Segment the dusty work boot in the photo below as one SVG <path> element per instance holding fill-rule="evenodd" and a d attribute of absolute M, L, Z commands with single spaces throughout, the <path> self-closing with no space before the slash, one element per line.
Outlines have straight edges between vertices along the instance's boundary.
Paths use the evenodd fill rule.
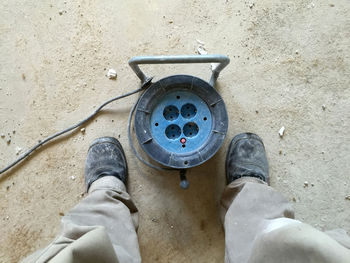
<path fill-rule="evenodd" d="M 243 133 L 235 136 L 232 140 L 227 154 L 226 161 L 226 172 L 227 184 L 229 184 L 233 181 L 237 179 L 245 176 L 254 177 L 262 180 L 269 183 L 269 177 L 268 164 L 264 146 L 262 140 L 258 135 L 251 133 Z"/>
<path fill-rule="evenodd" d="M 116 138 L 110 137 L 100 137 L 102 138 L 95 139 L 91 145 L 88 151 L 85 167 L 85 182 L 88 190 L 91 184 L 98 179 L 105 176 L 114 176 L 121 180 L 125 185 L 127 181 L 127 164 L 123 149 L 120 143 Z"/>

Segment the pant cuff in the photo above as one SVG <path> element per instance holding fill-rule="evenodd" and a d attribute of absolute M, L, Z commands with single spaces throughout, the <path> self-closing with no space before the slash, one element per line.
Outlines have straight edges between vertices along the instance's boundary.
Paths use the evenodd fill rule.
<path fill-rule="evenodd" d="M 263 181 L 262 180 L 255 177 L 245 176 L 242 177 L 231 182 L 227 187 L 228 188 L 233 188 L 245 183 L 250 182 L 255 183 L 266 184 L 267 186 L 267 183 Z"/>
<path fill-rule="evenodd" d="M 111 189 L 122 192 L 126 192 L 126 187 L 125 185 L 121 180 L 114 176 L 103 176 L 92 183 L 90 187 L 88 192 L 90 193 L 96 190 L 105 189 Z"/>

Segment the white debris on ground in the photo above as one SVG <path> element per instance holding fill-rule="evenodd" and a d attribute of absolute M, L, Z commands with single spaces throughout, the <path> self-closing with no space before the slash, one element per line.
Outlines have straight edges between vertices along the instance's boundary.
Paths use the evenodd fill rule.
<path fill-rule="evenodd" d="M 208 53 L 204 47 L 203 46 L 199 46 L 197 49 L 197 52 L 201 55 L 207 55 Z"/>
<path fill-rule="evenodd" d="M 16 155 L 19 155 L 22 151 L 23 149 L 22 148 L 17 146 L 15 149 L 16 153 Z"/>
<path fill-rule="evenodd" d="M 80 129 L 81 133 L 85 134 L 86 130 L 86 128 L 82 128 Z"/>
<path fill-rule="evenodd" d="M 315 6 L 315 5 L 312 1 L 311 3 L 307 5 L 307 7 L 308 9 L 316 7 Z"/>
<path fill-rule="evenodd" d="M 107 77 L 110 79 L 116 79 L 117 77 L 117 73 L 115 69 L 109 69 L 107 73 Z"/>
<path fill-rule="evenodd" d="M 75 176 L 70 176 L 70 179 L 74 181 L 76 178 Z"/>
<path fill-rule="evenodd" d="M 282 126 L 279 131 L 279 136 L 282 138 L 284 136 L 285 130 L 285 128 L 286 127 Z"/>
<path fill-rule="evenodd" d="M 324 105 L 322 105 L 322 110 L 326 110 L 326 106 Z"/>
<path fill-rule="evenodd" d="M 305 181 L 304 184 L 304 189 L 306 186 L 307 188 L 309 184 L 308 181 Z"/>
<path fill-rule="evenodd" d="M 203 55 L 207 55 L 208 53 L 205 47 L 204 46 L 205 43 L 197 39 L 196 40 L 198 44 L 197 51 L 198 54 Z"/>

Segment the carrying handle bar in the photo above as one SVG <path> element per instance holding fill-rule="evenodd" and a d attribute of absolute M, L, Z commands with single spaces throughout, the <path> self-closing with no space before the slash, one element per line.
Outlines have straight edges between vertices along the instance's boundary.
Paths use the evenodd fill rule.
<path fill-rule="evenodd" d="M 227 56 L 221 55 L 178 55 L 176 56 L 140 56 L 134 57 L 129 60 L 129 65 L 141 81 L 142 85 L 148 83 L 152 78 L 146 76 L 140 68 L 138 64 L 174 64 L 195 63 L 219 63 L 212 67 L 212 72 L 209 84 L 214 87 L 217 79 L 221 71 L 229 64 L 230 60 Z"/>

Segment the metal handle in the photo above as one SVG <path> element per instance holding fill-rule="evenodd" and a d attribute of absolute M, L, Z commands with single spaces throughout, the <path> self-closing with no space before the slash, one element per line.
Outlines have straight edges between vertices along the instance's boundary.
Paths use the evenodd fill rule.
<path fill-rule="evenodd" d="M 215 83 L 221 71 L 229 64 L 230 60 L 227 56 L 221 55 L 179 55 L 177 56 L 142 56 L 134 57 L 129 60 L 129 64 L 132 69 L 142 82 L 142 85 L 150 81 L 152 78 L 146 76 L 143 72 L 138 65 L 141 64 L 172 64 L 193 63 L 219 63 L 212 67 L 212 74 L 209 83 L 211 86 L 215 87 Z"/>

